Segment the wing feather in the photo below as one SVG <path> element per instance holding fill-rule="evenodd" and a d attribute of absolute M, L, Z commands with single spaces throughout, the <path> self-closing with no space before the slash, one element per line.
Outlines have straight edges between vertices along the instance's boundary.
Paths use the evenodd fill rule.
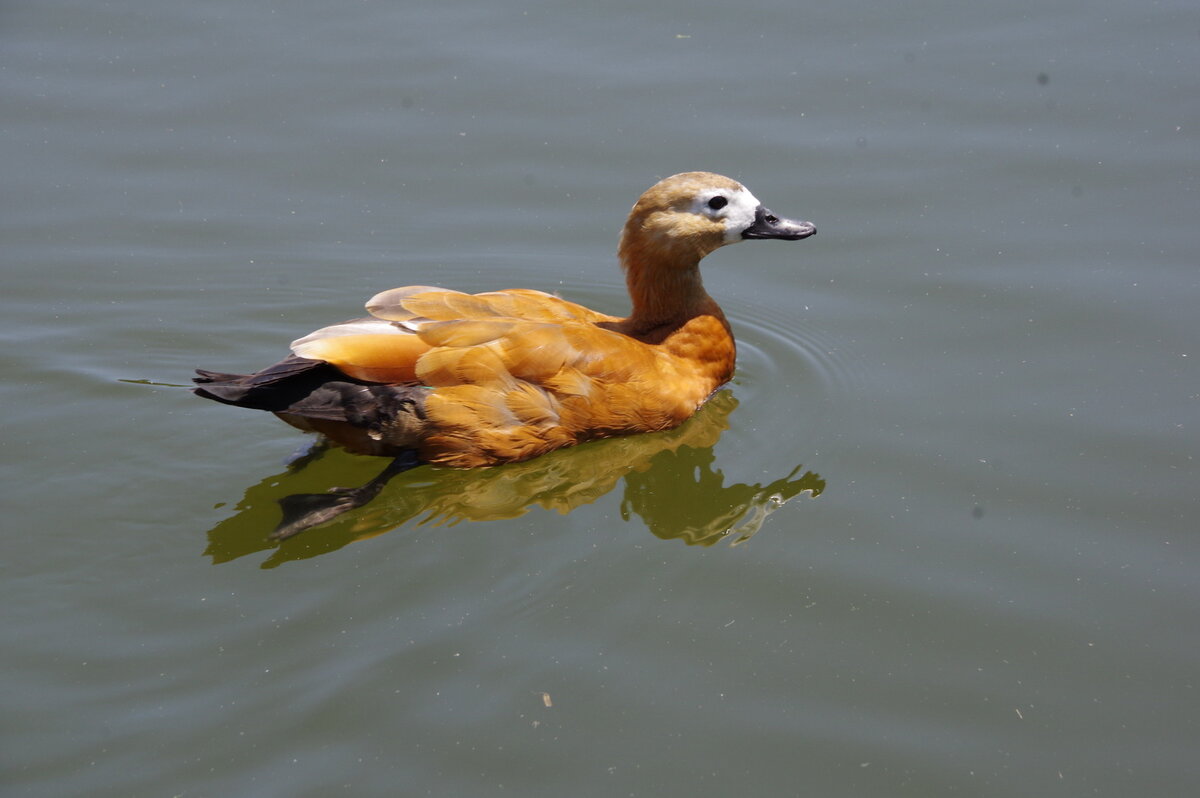
<path fill-rule="evenodd" d="M 415 381 L 415 363 L 431 346 L 410 331 L 394 323 L 378 319 L 359 319 L 319 329 L 293 342 L 291 351 L 300 357 L 328 362 L 349 376 L 367 381 L 385 383 L 402 383 Z"/>
<path fill-rule="evenodd" d="M 439 347 L 431 350 L 420 358 L 416 365 L 416 375 L 424 384 L 439 388 L 467 385 L 489 386 L 494 389 L 509 390 L 515 381 L 504 365 L 502 358 L 489 346 L 474 346 L 465 348 Z"/>
<path fill-rule="evenodd" d="M 549 393 L 526 382 L 519 382 L 506 394 L 505 401 L 509 409 L 520 422 L 540 428 L 558 424 L 560 420 L 557 403 Z"/>
<path fill-rule="evenodd" d="M 420 338 L 432 346 L 469 347 L 491 342 L 506 336 L 520 323 L 507 319 L 488 320 L 441 321 L 425 322 L 415 326 Z"/>
<path fill-rule="evenodd" d="M 405 300 L 414 295 L 429 293 L 457 293 L 447 289 L 418 285 L 401 287 L 387 290 L 379 293 L 366 302 L 366 308 L 371 315 L 377 318 L 393 321 L 406 321 L 418 315 L 404 306 Z"/>
<path fill-rule="evenodd" d="M 439 291 L 415 294 L 402 299 L 403 307 L 415 315 L 438 321 L 452 321 L 499 317 L 486 301 L 474 295 L 450 291 Z"/>

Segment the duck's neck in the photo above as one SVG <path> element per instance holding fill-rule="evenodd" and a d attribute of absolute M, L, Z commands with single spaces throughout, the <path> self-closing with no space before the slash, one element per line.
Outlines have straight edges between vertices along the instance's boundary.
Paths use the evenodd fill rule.
<path fill-rule="evenodd" d="M 669 268 L 646 269 L 635 263 L 626 267 L 626 281 L 632 304 L 632 309 L 629 320 L 636 327 L 648 327 L 684 321 L 716 305 L 704 289 L 699 269 L 694 265 Z"/>
<path fill-rule="evenodd" d="M 620 255 L 632 304 L 631 315 L 620 324 L 625 333 L 645 339 L 668 335 L 691 319 L 703 315 L 712 315 L 724 321 L 724 316 L 716 302 L 705 291 L 699 269 L 700 253 L 659 252 L 649 251 L 645 248 L 622 247 Z"/>
<path fill-rule="evenodd" d="M 673 258 L 662 252 L 647 254 L 645 248 L 626 247 L 623 242 L 620 255 L 633 305 L 631 315 L 623 320 L 605 323 L 601 326 L 629 335 L 651 345 L 663 347 L 682 362 L 693 363 L 695 380 L 686 387 L 693 393 L 681 397 L 690 408 L 701 402 L 716 388 L 731 378 L 736 355 L 736 348 L 729 324 L 720 308 L 704 289 L 698 266 L 700 260 L 707 252 L 697 250 L 682 258 L 677 252 Z"/>

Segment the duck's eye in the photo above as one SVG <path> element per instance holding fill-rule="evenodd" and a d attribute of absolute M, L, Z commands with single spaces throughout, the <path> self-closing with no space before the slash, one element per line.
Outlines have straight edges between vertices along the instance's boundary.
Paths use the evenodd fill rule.
<path fill-rule="evenodd" d="M 728 204 L 728 200 L 726 197 L 718 195 L 710 199 L 707 204 L 710 209 L 714 210 L 718 210 L 724 207 Z"/>

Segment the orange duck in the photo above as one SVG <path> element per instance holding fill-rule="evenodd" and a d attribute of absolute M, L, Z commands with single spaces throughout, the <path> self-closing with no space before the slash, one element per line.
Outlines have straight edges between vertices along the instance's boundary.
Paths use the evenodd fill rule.
<path fill-rule="evenodd" d="M 647 190 L 633 207 L 620 239 L 619 254 L 633 306 L 629 318 L 610 316 L 537 290 L 519 289 L 473 294 L 426 286 L 410 286 L 381 292 L 366 303 L 371 317 L 324 327 L 292 343 L 293 356 L 252 375 L 236 375 L 197 370 L 195 394 L 227 404 L 269 411 L 301 430 L 319 433 L 352 451 L 456 467 L 487 466 L 526 460 L 552 450 L 593 439 L 673 428 L 689 418 L 733 374 L 736 346 L 724 314 L 702 285 L 699 260 L 720 247 L 746 239 L 800 240 L 816 233 L 814 225 L 775 217 L 740 183 L 713 173 L 691 172 L 668 177 Z"/>

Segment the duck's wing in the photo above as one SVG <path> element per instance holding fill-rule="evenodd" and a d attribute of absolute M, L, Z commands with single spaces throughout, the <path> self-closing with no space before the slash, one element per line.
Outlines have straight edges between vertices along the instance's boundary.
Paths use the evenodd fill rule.
<path fill-rule="evenodd" d="M 422 286 L 409 286 L 381 292 L 367 301 L 366 307 L 373 317 L 387 320 L 403 322 L 421 318 L 439 321 L 497 318 L 518 319 L 529 321 L 564 321 L 569 320 L 598 321 L 611 319 L 606 315 L 548 293 L 530 289 L 512 289 L 474 294 Z"/>
<path fill-rule="evenodd" d="M 370 301 L 373 316 L 323 328 L 293 343 L 293 353 L 309 362 L 323 363 L 356 380 L 397 385 L 423 386 L 419 451 L 424 460 L 458 466 L 479 466 L 522 460 L 592 438 L 671 428 L 687 418 L 713 388 L 663 350 L 597 324 L 614 319 L 542 292 L 518 290 L 471 295 L 425 287 L 412 287 L 385 292 Z M 306 408 L 290 406 L 289 412 L 304 417 Z"/>
<path fill-rule="evenodd" d="M 671 428 L 687 418 L 707 394 L 691 396 L 685 377 L 663 350 L 580 319 L 543 322 L 497 318 L 485 320 L 428 321 L 420 324 L 418 336 L 432 347 L 415 363 L 418 382 L 432 388 L 423 405 L 429 422 L 422 446 L 423 457 L 449 465 L 474 466 L 527 459 L 553 449 L 594 438 Z"/>
<path fill-rule="evenodd" d="M 301 357 L 328 362 L 349 376 L 366 381 L 386 383 L 414 383 L 422 380 L 417 371 L 417 361 L 435 346 L 468 347 L 501 338 L 518 323 L 596 322 L 611 318 L 585 307 L 539 291 L 520 289 L 473 294 L 426 286 L 405 286 L 378 294 L 366 303 L 372 317 L 348 321 L 319 329 L 291 343 L 293 353 Z"/>

